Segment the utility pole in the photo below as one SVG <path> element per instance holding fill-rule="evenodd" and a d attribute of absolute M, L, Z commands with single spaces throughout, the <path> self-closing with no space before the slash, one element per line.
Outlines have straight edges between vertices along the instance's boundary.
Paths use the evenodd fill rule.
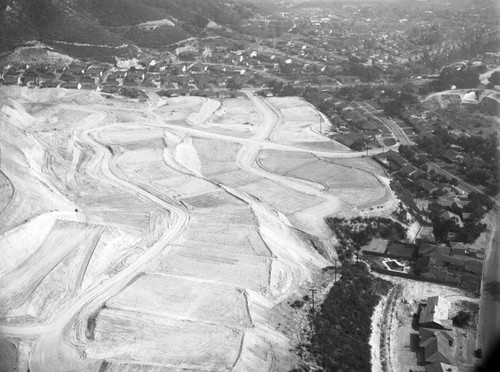
<path fill-rule="evenodd" d="M 318 291 L 315 289 L 310 289 L 312 296 L 312 307 L 313 317 L 315 314 L 315 293 Z"/>
<path fill-rule="evenodd" d="M 324 372 L 325 370 L 325 351 L 324 344 L 322 344 L 322 371 Z"/>
<path fill-rule="evenodd" d="M 334 282 L 336 282 L 337 278 L 337 261 L 339 260 L 335 259 L 333 260 L 334 262 Z"/>

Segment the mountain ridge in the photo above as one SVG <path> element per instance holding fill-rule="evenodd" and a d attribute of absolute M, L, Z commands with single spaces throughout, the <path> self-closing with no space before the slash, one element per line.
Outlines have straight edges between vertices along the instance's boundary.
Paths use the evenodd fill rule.
<path fill-rule="evenodd" d="M 190 37 L 204 36 L 208 33 L 206 27 L 211 21 L 224 26 L 236 25 L 255 14 L 256 8 L 250 4 L 235 2 L 231 0 L 144 0 L 140 2 L 130 0 L 0 0 L 0 46 L 2 50 L 8 50 L 29 40 L 39 40 L 49 44 L 53 41 L 96 44 L 112 47 L 127 44 L 148 47 L 171 44 Z M 154 27 L 142 27 L 145 22 L 165 20 Z"/>

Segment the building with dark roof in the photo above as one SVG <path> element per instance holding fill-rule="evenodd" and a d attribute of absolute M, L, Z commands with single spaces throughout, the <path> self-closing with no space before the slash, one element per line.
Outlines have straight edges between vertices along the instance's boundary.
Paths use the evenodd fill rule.
<path fill-rule="evenodd" d="M 466 256 L 468 253 L 468 247 L 464 244 L 461 242 L 449 242 L 449 243 L 451 250 L 451 254 L 453 255 L 457 255 Z"/>
<path fill-rule="evenodd" d="M 441 154 L 441 158 L 447 162 L 450 163 L 454 163 L 464 157 L 455 151 L 450 149 L 445 149 Z"/>
<path fill-rule="evenodd" d="M 408 164 L 408 161 L 396 152 L 392 150 L 379 154 L 373 155 L 373 159 L 380 163 L 380 164 L 393 171 L 397 171 L 401 169 Z"/>
<path fill-rule="evenodd" d="M 452 362 L 454 351 L 454 340 L 450 333 L 444 330 L 440 330 L 425 328 L 420 328 L 419 333 L 419 347 L 423 350 L 424 358 L 426 363 L 440 363 L 451 364 Z"/>
<path fill-rule="evenodd" d="M 394 151 L 393 150 L 389 150 L 389 151 L 385 153 L 387 159 L 392 165 L 398 169 L 402 168 L 403 167 L 408 164 L 408 161 L 405 159 L 400 155 Z"/>
<path fill-rule="evenodd" d="M 434 192 L 439 190 L 439 188 L 435 185 L 432 183 L 428 181 L 423 179 L 419 179 L 419 180 L 415 182 L 415 185 L 419 187 L 421 189 L 425 191 L 430 194 Z"/>
<path fill-rule="evenodd" d="M 460 217 L 456 214 L 446 210 L 440 214 L 440 218 L 441 218 L 448 221 L 450 220 L 454 220 L 458 227 L 463 227 L 463 223 Z"/>
<path fill-rule="evenodd" d="M 418 249 L 417 245 L 405 243 L 401 243 L 393 242 L 388 245 L 386 249 L 385 253 L 391 256 L 400 258 L 405 259 L 412 260 L 416 259 Z"/>
<path fill-rule="evenodd" d="M 411 179 L 417 179 L 422 177 L 426 174 L 419 169 L 412 165 L 408 164 L 404 166 L 399 170 L 399 173 Z"/>

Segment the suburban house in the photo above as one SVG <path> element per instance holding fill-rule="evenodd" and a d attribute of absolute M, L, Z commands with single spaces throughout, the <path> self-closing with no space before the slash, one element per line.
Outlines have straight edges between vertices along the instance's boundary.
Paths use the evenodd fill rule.
<path fill-rule="evenodd" d="M 460 217 L 460 216 L 449 211 L 444 211 L 440 214 L 440 218 L 441 218 L 447 221 L 452 220 L 456 223 L 458 227 L 462 228 L 463 227 L 463 223 Z"/>
<path fill-rule="evenodd" d="M 416 180 L 425 176 L 425 173 L 419 169 L 412 165 L 408 164 L 404 166 L 399 170 L 399 173 L 413 180 Z"/>
<path fill-rule="evenodd" d="M 428 297 L 426 301 L 421 304 L 419 319 L 419 352 L 425 364 L 425 372 L 458 372 L 458 369 L 452 365 L 453 358 L 455 353 L 455 344 L 451 329 L 452 322 L 448 319 L 448 315 L 451 304 L 447 299 L 441 296 Z"/>
<path fill-rule="evenodd" d="M 426 363 L 442 363 L 451 364 L 454 352 L 453 346 L 454 342 L 452 335 L 448 331 L 425 328 L 419 328 L 419 346 L 423 352 L 424 359 Z"/>
<path fill-rule="evenodd" d="M 431 280 L 437 280 L 468 289 L 472 291 L 477 291 L 480 285 L 483 266 L 483 261 L 484 253 L 480 250 L 472 252 L 466 249 L 462 243 L 458 245 L 452 242 L 450 246 L 444 245 L 435 245 L 425 242 L 421 242 L 418 251 L 418 256 L 415 262 L 415 273 Z"/>
<path fill-rule="evenodd" d="M 445 149 L 441 154 L 441 158 L 447 162 L 449 163 L 453 163 L 458 161 L 462 159 L 464 157 L 455 151 L 450 149 Z"/>
<path fill-rule="evenodd" d="M 430 182 L 424 179 L 419 179 L 419 180 L 415 182 L 415 185 L 419 187 L 421 189 L 425 191 L 430 194 L 431 194 L 434 192 L 439 190 L 439 188 L 437 186 Z"/>
<path fill-rule="evenodd" d="M 103 86 L 99 91 L 99 89 L 97 90 L 104 94 L 115 94 L 119 92 L 120 87 L 119 86 L 109 85 L 105 85 L 107 86 Z"/>
<path fill-rule="evenodd" d="M 433 230 L 431 226 L 423 226 L 420 232 L 419 237 L 418 239 L 423 242 L 430 243 L 436 243 L 435 236 L 434 238 Z"/>
<path fill-rule="evenodd" d="M 410 260 L 414 260 L 417 258 L 418 246 L 413 244 L 405 243 L 392 242 L 386 247 L 385 253 L 391 257 L 394 257 L 402 259 Z"/>
<path fill-rule="evenodd" d="M 466 256 L 468 253 L 468 249 L 463 243 L 459 242 L 449 242 L 449 244 L 451 249 L 451 253 L 454 255 L 459 255 Z"/>
<path fill-rule="evenodd" d="M 400 169 L 409 163 L 409 162 L 393 150 L 388 150 L 390 151 L 386 152 L 386 157 L 389 162 L 390 166 L 391 166 L 397 169 Z"/>
<path fill-rule="evenodd" d="M 449 364 L 443 363 L 431 363 L 433 364 L 426 365 L 425 368 L 425 372 L 459 372 L 458 368 L 455 366 Z"/>
<path fill-rule="evenodd" d="M 434 329 L 451 329 L 451 322 L 448 318 L 448 313 L 450 308 L 450 304 L 448 300 L 443 297 L 439 296 L 434 296 L 428 298 L 426 302 L 421 305 L 421 311 L 419 319 L 419 326 L 422 327 Z"/>
<path fill-rule="evenodd" d="M 401 156 L 396 152 L 392 150 L 387 151 L 381 154 L 374 155 L 373 158 L 382 165 L 394 171 L 401 169 L 408 164 L 408 161 Z"/>
<path fill-rule="evenodd" d="M 482 260 L 470 257 L 459 255 L 446 255 L 441 258 L 440 262 L 436 262 L 436 266 L 441 267 L 445 267 L 450 270 L 463 272 L 473 274 L 480 277 L 482 274 L 483 264 Z"/>

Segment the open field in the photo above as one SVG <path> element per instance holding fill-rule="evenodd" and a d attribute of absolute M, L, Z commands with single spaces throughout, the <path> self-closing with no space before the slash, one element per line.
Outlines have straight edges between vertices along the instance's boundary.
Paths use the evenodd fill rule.
<path fill-rule="evenodd" d="M 125 311 L 110 309 L 102 310 L 97 318 L 93 338 L 96 345 L 87 349 L 90 358 L 114 361 L 132 362 L 139 360 L 146 366 L 161 365 L 165 367 L 181 366 L 190 369 L 229 369 L 237 360 L 244 332 L 232 328 L 219 326 L 213 324 L 171 318 L 133 311 Z"/>
<path fill-rule="evenodd" d="M 197 112 L 202 108 L 203 104 L 203 100 L 198 98 L 178 97 L 174 97 L 176 98 L 171 98 L 164 104 L 155 109 L 153 112 L 158 115 L 165 120 L 175 123 L 184 123 L 184 120 L 187 119 L 190 114 Z"/>
<path fill-rule="evenodd" d="M 144 275 L 131 284 L 128 288 L 112 298 L 107 303 L 107 308 L 139 312 L 166 317 L 170 316 L 178 320 L 195 321 L 231 326 L 237 328 L 247 328 L 252 325 L 250 315 L 248 311 L 244 292 L 238 290 L 232 287 L 220 284 L 202 283 L 175 276 L 153 275 Z M 215 297 L 218 301 L 212 301 Z M 194 297 L 196 301 L 191 301 Z"/>
<path fill-rule="evenodd" d="M 249 99 L 240 97 L 235 99 L 227 99 L 223 101 L 221 106 L 214 114 L 211 119 L 207 122 L 207 126 L 213 130 L 217 130 L 218 129 L 224 133 L 234 133 L 235 136 L 241 136 L 248 137 L 255 133 L 259 126 L 261 125 L 263 118 L 260 112 L 253 102 Z"/>
<path fill-rule="evenodd" d="M 275 97 L 265 100 L 277 111 L 280 120 L 270 138 L 274 141 L 281 143 L 292 144 L 301 147 L 340 151 L 348 151 L 348 148 L 341 144 L 330 139 L 322 134 L 322 125 L 330 126 L 330 124 L 325 122 L 325 118 L 316 110 L 305 101 L 297 97 Z"/>
<path fill-rule="evenodd" d="M 356 214 L 369 205 L 387 204 L 391 197 L 379 168 L 318 133 L 322 116 L 298 98 L 264 100 L 248 93 L 248 98 L 226 99 L 222 102 L 194 97 L 182 97 L 140 102 L 117 97 L 108 100 L 95 93 L 55 89 L 33 90 L 2 87 L 0 118 L 0 315 L 0 369 L 15 365 L 21 371 L 112 371 L 229 370 L 288 371 L 297 364 L 292 333 L 283 334 L 278 325 L 290 309 L 282 304 L 311 286 L 336 256 L 331 232 L 323 221 L 328 214 Z M 322 247 L 324 257 L 314 247 Z"/>
<path fill-rule="evenodd" d="M 332 159 L 326 160 L 310 154 L 284 152 L 272 150 L 261 151 L 258 161 L 261 166 L 270 171 L 289 177 L 306 180 L 321 186 L 325 193 L 335 196 L 351 206 L 361 209 L 387 203 L 393 198 L 387 188 L 379 178 L 383 171 L 380 166 L 368 162 L 361 167 L 357 168 L 349 164 L 351 160 L 344 160 L 337 165 Z"/>

